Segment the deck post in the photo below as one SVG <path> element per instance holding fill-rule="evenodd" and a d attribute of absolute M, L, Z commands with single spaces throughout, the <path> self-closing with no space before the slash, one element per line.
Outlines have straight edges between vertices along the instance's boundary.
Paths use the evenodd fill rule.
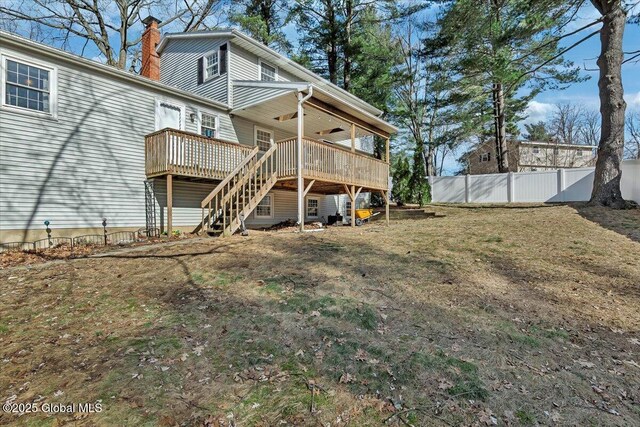
<path fill-rule="evenodd" d="M 167 236 L 170 237 L 173 232 L 172 216 L 173 200 L 173 182 L 172 175 L 168 173 L 167 178 L 167 190 L 166 188 L 167 194 Z"/>
<path fill-rule="evenodd" d="M 386 225 L 389 226 L 389 205 L 390 201 L 389 184 L 389 174 L 387 174 L 387 191 L 383 192 L 383 196 L 385 200 L 385 215 Z M 386 153 L 385 156 L 385 160 L 390 169 L 390 138 L 386 138 L 385 149 Z"/>
<path fill-rule="evenodd" d="M 300 232 L 304 232 L 304 182 L 302 170 L 303 162 L 303 149 L 302 145 L 304 132 L 304 118 L 303 95 L 301 91 L 298 92 L 297 115 L 297 187 L 298 209 L 298 219 Z"/>
<path fill-rule="evenodd" d="M 351 185 L 351 196 L 352 194 L 351 201 L 352 199 L 351 208 L 351 227 L 355 227 L 355 211 L 356 195 L 355 185 Z M 354 153 L 355 151 L 355 145 L 356 127 L 353 122 L 351 125 L 351 130 L 350 134 L 351 138 L 351 152 Z M 352 183 L 355 175 L 355 166 L 353 163 L 351 169 L 352 175 Z"/>

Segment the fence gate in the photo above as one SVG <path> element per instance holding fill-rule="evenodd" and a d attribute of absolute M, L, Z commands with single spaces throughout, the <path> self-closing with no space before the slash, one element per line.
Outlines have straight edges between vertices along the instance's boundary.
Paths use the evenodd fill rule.
<path fill-rule="evenodd" d="M 151 237 L 149 235 L 156 227 L 156 205 L 155 201 L 154 180 L 145 180 L 145 200 L 146 222 L 147 237 Z"/>

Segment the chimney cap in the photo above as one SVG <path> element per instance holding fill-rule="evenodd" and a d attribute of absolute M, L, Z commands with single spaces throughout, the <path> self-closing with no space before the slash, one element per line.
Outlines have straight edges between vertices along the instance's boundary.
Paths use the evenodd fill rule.
<path fill-rule="evenodd" d="M 152 23 L 160 24 L 162 21 L 150 15 L 148 16 L 142 20 L 142 23 L 147 27 L 151 26 Z"/>

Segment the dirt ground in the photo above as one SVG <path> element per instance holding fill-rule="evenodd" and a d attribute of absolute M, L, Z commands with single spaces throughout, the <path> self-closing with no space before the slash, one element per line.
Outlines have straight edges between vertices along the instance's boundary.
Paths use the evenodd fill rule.
<path fill-rule="evenodd" d="M 359 228 L 337 227 L 314 233 L 251 232 L 249 237 L 201 238 L 116 251 L 91 258 L 0 268 L 0 400 L 10 412 L 38 408 L 36 413 L 13 414 L 0 411 L 0 425 L 56 426 L 67 425 L 345 426 L 402 425 L 595 425 L 632 426 L 640 423 L 640 210 L 612 211 L 575 206 L 467 207 L 438 206 L 433 209 L 447 217 L 392 222 L 389 228 L 379 221 Z M 50 404 L 98 403 L 102 411 L 62 413 Z"/>

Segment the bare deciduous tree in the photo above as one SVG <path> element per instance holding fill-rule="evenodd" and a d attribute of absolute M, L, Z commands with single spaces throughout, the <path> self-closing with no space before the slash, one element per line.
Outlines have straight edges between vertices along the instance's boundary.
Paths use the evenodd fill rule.
<path fill-rule="evenodd" d="M 33 31 L 45 33 L 49 42 L 59 43 L 63 47 L 82 55 L 88 44 L 93 44 L 104 58 L 106 64 L 125 70 L 130 61 L 136 46 L 140 43 L 142 28 L 141 20 L 148 15 L 153 15 L 163 21 L 160 26 L 176 25 L 179 31 L 192 31 L 208 27 L 208 22 L 214 10 L 223 5 L 225 0 L 33 0 L 29 1 L 15 0 L 5 0 L 0 3 L 0 16 L 3 27 L 11 31 L 22 33 L 29 38 L 41 39 L 45 37 L 34 37 Z M 83 43 L 72 43 L 79 38 Z"/>

